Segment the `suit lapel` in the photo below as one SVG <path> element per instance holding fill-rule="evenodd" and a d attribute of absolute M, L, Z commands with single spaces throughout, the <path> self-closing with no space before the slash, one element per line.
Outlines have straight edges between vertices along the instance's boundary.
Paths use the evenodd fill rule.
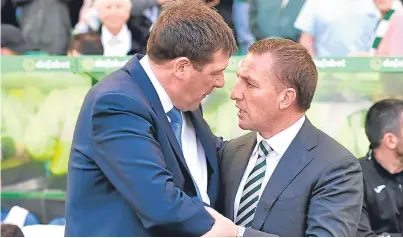
<path fill-rule="evenodd" d="M 313 156 L 310 152 L 311 149 L 316 146 L 317 139 L 316 130 L 307 119 L 306 119 L 301 129 L 281 159 L 268 182 L 259 201 L 252 224 L 252 228 L 260 230 L 273 205 L 281 194 L 294 179 L 306 166 L 313 158 Z"/>
<path fill-rule="evenodd" d="M 234 206 L 236 194 L 238 190 L 239 186 L 245 170 L 249 161 L 251 155 L 256 144 L 256 133 L 250 133 L 250 138 L 249 136 L 243 141 L 244 143 L 239 144 L 237 147 L 234 158 L 233 157 L 230 170 L 228 174 L 233 177 L 229 180 L 232 181 L 227 185 L 227 189 L 228 199 L 225 203 L 225 214 L 228 214 L 230 219 L 233 220 L 234 214 Z M 230 159 L 232 158 L 227 158 Z"/>
<path fill-rule="evenodd" d="M 189 174 L 190 176 L 190 172 L 187 165 L 183 154 L 179 144 L 170 125 L 161 103 L 160 99 L 151 81 L 142 67 L 139 61 L 143 56 L 137 53 L 125 66 L 129 72 L 132 78 L 140 87 L 151 104 L 151 106 L 158 117 L 160 122 L 163 126 L 171 145 L 174 149 L 175 153 Z"/>

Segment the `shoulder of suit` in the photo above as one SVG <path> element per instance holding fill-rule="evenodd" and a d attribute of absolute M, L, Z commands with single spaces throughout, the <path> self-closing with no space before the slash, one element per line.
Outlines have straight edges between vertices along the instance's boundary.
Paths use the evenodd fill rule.
<path fill-rule="evenodd" d="M 317 150 L 319 154 L 324 155 L 323 157 L 330 163 L 344 162 L 353 163 L 358 163 L 357 158 L 346 148 L 333 138 L 328 135 L 320 130 L 318 128 L 317 130 L 318 140 L 318 144 L 315 149 Z"/>
<path fill-rule="evenodd" d="M 225 150 L 226 149 L 234 149 L 241 145 L 247 144 L 248 143 L 254 140 L 256 136 L 256 132 L 251 132 L 237 138 L 230 140 L 226 146 Z"/>
<path fill-rule="evenodd" d="M 129 85 L 133 85 L 133 86 L 137 85 L 128 72 L 128 71 L 123 68 L 115 71 L 107 75 L 101 80 L 96 84 L 93 86 L 92 90 L 98 92 L 108 92 L 123 91 L 128 89 L 127 86 Z"/>
<path fill-rule="evenodd" d="M 132 78 L 128 72 L 123 68 L 118 70 L 117 70 L 108 75 L 92 87 L 88 93 L 86 98 L 91 98 L 95 101 L 104 96 L 110 94 L 122 94 L 127 96 L 137 101 L 142 101 L 142 95 L 144 95 L 137 83 Z M 147 102 L 144 100 L 143 104 Z"/>

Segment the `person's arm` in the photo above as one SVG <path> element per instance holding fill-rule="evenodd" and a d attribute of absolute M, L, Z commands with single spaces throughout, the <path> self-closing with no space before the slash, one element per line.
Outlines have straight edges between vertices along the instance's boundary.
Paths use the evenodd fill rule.
<path fill-rule="evenodd" d="M 204 208 L 204 204 L 197 198 L 190 198 L 173 183 L 173 176 L 167 168 L 160 144 L 155 139 L 155 129 L 148 111 L 138 101 L 127 95 L 119 93 L 110 93 L 100 97 L 94 104 L 92 118 L 93 124 L 92 131 L 97 159 L 96 163 L 115 188 L 126 198 L 132 209 L 138 216 L 145 228 L 149 229 L 153 227 L 165 228 L 167 232 L 172 231 L 176 234 L 182 234 L 186 236 L 201 236 L 212 228 L 214 220 Z"/>
<path fill-rule="evenodd" d="M 315 46 L 315 40 L 313 36 L 312 35 L 305 32 L 302 32 L 300 38 L 299 43 L 305 47 L 308 51 L 311 56 L 314 57 L 315 55 L 315 49 L 314 44 Z"/>
<path fill-rule="evenodd" d="M 316 55 L 315 48 L 315 9 L 317 8 L 315 0 L 307 0 L 304 4 L 294 24 L 295 28 L 301 31 L 301 35 L 300 38 L 299 43 L 305 47 L 311 55 L 311 56 L 315 56 Z"/>
<path fill-rule="evenodd" d="M 356 235 L 363 203 L 363 178 L 360 164 L 356 158 L 352 157 L 344 161 L 332 164 L 325 169 L 314 186 L 307 216 L 307 229 L 304 236 L 321 236 L 319 237 L 332 236 L 340 237 L 345 236 L 354 236 Z"/>

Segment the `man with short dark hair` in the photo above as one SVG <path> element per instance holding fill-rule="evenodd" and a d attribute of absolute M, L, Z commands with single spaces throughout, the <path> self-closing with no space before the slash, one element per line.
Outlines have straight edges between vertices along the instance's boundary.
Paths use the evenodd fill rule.
<path fill-rule="evenodd" d="M 69 162 L 68 184 L 66 204 L 66 236 L 201 236 L 210 231 L 209 235 L 218 236 L 236 236 L 239 228 L 226 218 L 214 218 L 206 211 L 205 206 L 215 207 L 219 190 L 218 163 L 217 152 L 222 146 L 222 140 L 214 136 L 203 118 L 200 103 L 215 88 L 221 88 L 224 84 L 224 71 L 228 64 L 230 55 L 238 49 L 231 30 L 217 12 L 198 0 L 177 0 L 168 3 L 154 25 L 149 37 L 146 56 L 137 54 L 122 68 L 111 74 L 94 86 L 86 96 L 76 125 Z"/>
<path fill-rule="evenodd" d="M 253 131 L 228 143 L 224 149 L 220 164 L 220 175 L 222 186 L 220 198 L 221 206 L 220 210 L 227 217 L 234 220 L 236 224 L 250 229 L 245 229 L 245 236 L 249 236 L 253 229 L 281 236 L 295 237 L 308 236 L 354 236 L 357 230 L 363 198 L 362 177 L 361 169 L 357 160 L 353 155 L 333 139 L 313 126 L 304 114 L 310 107 L 316 87 L 318 74 L 314 63 L 306 48 L 290 40 L 280 39 L 261 40 L 251 45 L 248 53 L 241 63 L 237 73 L 238 79 L 231 96 L 239 110 L 238 115 L 240 128 Z"/>
<path fill-rule="evenodd" d="M 365 130 L 370 143 L 370 150 L 365 158 L 360 160 L 364 178 L 364 201 L 357 236 L 403 236 L 403 101 L 398 99 L 385 99 L 374 104 L 369 110 L 366 117 Z"/>

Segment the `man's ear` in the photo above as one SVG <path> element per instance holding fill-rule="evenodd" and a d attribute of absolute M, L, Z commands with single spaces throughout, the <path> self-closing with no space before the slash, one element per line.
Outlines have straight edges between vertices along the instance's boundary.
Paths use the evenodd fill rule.
<path fill-rule="evenodd" d="M 296 89 L 290 88 L 286 88 L 280 92 L 280 105 L 279 103 L 280 110 L 283 110 L 290 107 L 294 102 L 296 100 L 297 94 L 295 90 Z"/>
<path fill-rule="evenodd" d="M 388 132 L 389 133 L 385 133 L 384 137 L 383 135 L 382 143 L 388 147 L 388 148 L 392 150 L 396 149 L 398 144 L 398 140 L 397 136 L 392 133 Z"/>
<path fill-rule="evenodd" d="M 186 73 L 189 69 L 189 67 L 192 67 L 191 61 L 186 57 L 180 57 L 174 60 L 174 70 L 175 74 L 178 78 L 182 78 Z"/>

